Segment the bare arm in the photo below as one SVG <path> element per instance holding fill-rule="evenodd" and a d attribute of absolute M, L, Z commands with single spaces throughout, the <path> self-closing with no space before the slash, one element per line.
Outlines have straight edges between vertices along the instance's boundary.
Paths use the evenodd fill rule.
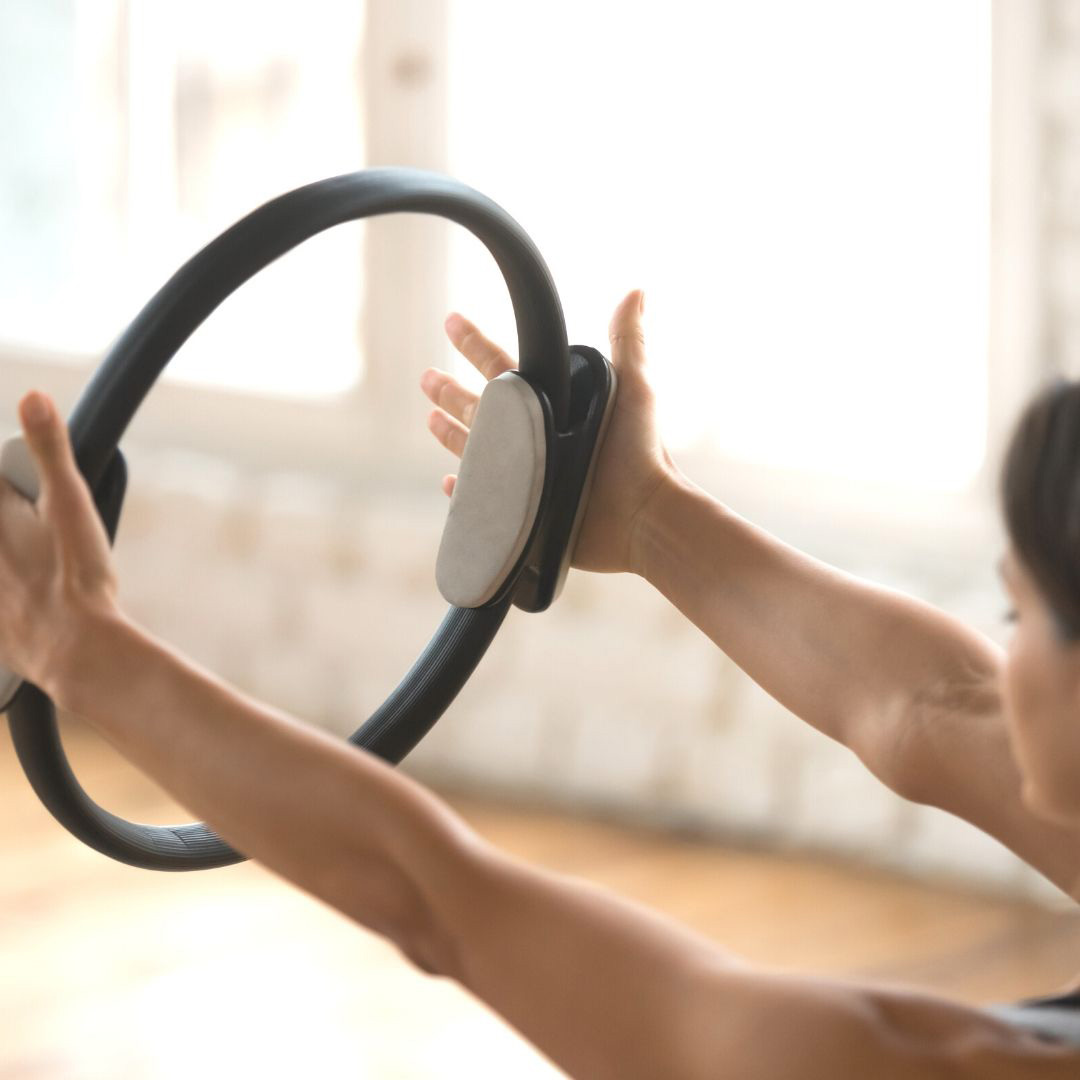
<path fill-rule="evenodd" d="M 581 569 L 636 573 L 646 578 L 773 696 L 806 721 L 852 748 L 885 781 L 899 787 L 905 778 L 901 748 L 912 729 L 906 722 L 916 704 L 940 695 L 961 671 L 967 686 L 993 683 L 1000 661 L 997 650 L 981 636 L 928 604 L 855 578 L 807 556 L 738 516 L 683 476 L 660 441 L 645 353 L 640 294 L 635 290 L 617 307 L 608 330 L 619 387 L 611 426 L 597 462 L 595 481 L 572 562 Z M 479 398 L 448 374 L 431 368 L 422 378 L 422 389 L 437 406 L 428 419 L 437 438 L 458 457 L 462 455 Z M 447 333 L 457 349 L 488 379 L 515 367 L 513 359 L 466 319 L 456 315 L 447 320 Z M 446 477 L 443 490 L 453 492 L 454 477 Z M 933 789 L 934 774 L 919 779 Z"/>
<path fill-rule="evenodd" d="M 633 570 L 650 582 L 760 685 L 795 714 L 877 766 L 881 752 L 891 748 L 893 734 L 920 689 L 960 663 L 975 665 L 989 678 L 997 661 L 977 636 L 932 607 L 897 592 L 854 578 L 787 545 L 725 506 L 674 469 L 641 514 L 635 536 Z"/>
<path fill-rule="evenodd" d="M 1046 1047 L 978 1011 L 917 994 L 766 974 L 730 958 L 708 939 L 645 908 L 578 879 L 533 868 L 490 847 L 434 795 L 380 760 L 243 695 L 118 614 L 88 616 L 72 639 L 80 641 L 45 690 L 63 707 L 84 717 L 132 761 L 241 850 L 361 924 L 388 937 L 423 971 L 452 977 L 495 1010 L 553 1061 L 579 1080 L 676 1080 L 751 1075 L 761 1080 L 869 1075 L 879 1078 L 970 1077 L 986 1080 L 1069 1075 L 1077 1056 Z"/>
<path fill-rule="evenodd" d="M 998 693 L 1002 651 L 982 635 L 927 603 L 857 578 L 803 554 L 739 516 L 683 476 L 661 443 L 655 417 L 655 397 L 649 381 L 639 292 L 634 291 L 616 308 L 608 332 L 620 386 L 611 425 L 597 464 L 596 479 L 572 562 L 581 569 L 637 573 L 648 580 L 759 684 L 800 718 L 852 749 L 876 775 L 905 798 L 946 808 L 996 837 L 1080 900 L 1080 834 L 1036 819 L 1020 802 L 1020 779 L 1010 751 Z M 441 443 L 459 457 L 463 452 L 478 398 L 449 374 L 432 369 L 423 375 L 422 389 L 436 406 L 428 424 Z M 513 359 L 467 320 L 455 314 L 446 324 L 453 345 L 488 379 L 514 367 Z M 448 476 L 443 491 L 452 492 L 455 478 Z"/>
<path fill-rule="evenodd" d="M 437 798 L 380 759 L 242 693 L 168 646 L 117 610 L 73 617 L 72 646 L 41 685 L 59 706 L 85 719 L 128 759 L 241 852 L 394 943 L 424 971 L 453 970 L 453 959 L 442 954 L 430 921 L 430 897 L 449 886 L 462 850 L 482 841 Z"/>
<path fill-rule="evenodd" d="M 462 982 L 578 1080 L 715 1080 L 726 1077 L 760 1080 L 835 1080 L 842 1077 L 873 1077 L 878 1080 L 1028 1080 L 1072 1077 L 1080 1064 L 1078 1051 L 1045 1045 L 978 1010 L 915 991 L 762 971 L 731 957 L 713 943 L 643 907 L 581 880 L 542 871 L 497 853 L 474 868 L 473 904 L 446 919 L 462 957 Z"/>
<path fill-rule="evenodd" d="M 751 524 L 673 469 L 638 517 L 632 550 L 634 570 L 650 582 L 771 695 L 808 723 L 852 749 L 877 776 L 906 798 L 947 809 L 992 834 L 1080 900 L 1080 834 L 1048 823 L 1029 812 L 1020 800 L 1020 776 L 1010 750 L 998 687 L 1003 654 L 998 646 L 967 625 L 921 600 L 859 579 L 808 556 Z"/>

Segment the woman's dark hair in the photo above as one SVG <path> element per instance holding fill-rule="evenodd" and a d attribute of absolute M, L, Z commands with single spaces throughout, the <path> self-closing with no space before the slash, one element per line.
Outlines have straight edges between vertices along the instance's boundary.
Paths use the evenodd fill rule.
<path fill-rule="evenodd" d="M 1006 528 L 1015 553 L 1038 586 L 1063 638 L 1080 639 L 1080 382 L 1059 378 L 1038 394 L 1026 407 L 1013 433 L 1001 472 L 1001 496 Z"/>

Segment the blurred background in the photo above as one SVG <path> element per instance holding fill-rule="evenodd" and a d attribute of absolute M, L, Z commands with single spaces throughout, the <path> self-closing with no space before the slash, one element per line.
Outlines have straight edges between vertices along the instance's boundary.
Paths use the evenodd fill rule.
<path fill-rule="evenodd" d="M 645 289 L 648 351 L 664 440 L 685 473 L 739 513 L 828 563 L 928 600 L 1003 642 L 1005 602 L 992 567 L 1003 546 L 994 492 L 1002 447 L 1023 402 L 1052 373 L 1080 374 L 1080 0 L 928 0 L 509 4 L 486 0 L 185 0 L 4 0 L 0 15 L 0 438 L 16 431 L 15 402 L 36 385 L 69 411 L 111 341 L 182 262 L 253 207 L 299 184 L 370 166 L 406 165 L 446 172 L 494 199 L 522 224 L 546 259 L 562 297 L 571 341 L 609 352 L 607 322 L 627 291 Z M 504 848 L 643 900 L 763 964 L 903 980 L 981 1002 L 1048 992 L 1075 973 L 1080 931 L 1063 895 L 996 842 L 946 813 L 900 801 L 851 756 L 776 704 L 644 581 L 573 572 L 558 603 L 540 618 L 515 611 L 447 716 L 402 765 Z M 350 733 L 387 697 L 444 615 L 433 568 L 446 507 L 439 480 L 456 462 L 428 434 L 419 374 L 431 365 L 483 383 L 446 341 L 443 318 L 458 310 L 515 354 L 513 311 L 494 260 L 473 235 L 438 218 L 397 214 L 341 227 L 311 240 L 244 286 L 183 346 L 123 440 L 132 478 L 116 547 L 122 604 L 142 624 L 245 691 L 333 732 Z M 460 987 L 418 974 L 384 943 L 252 865 L 197 876 L 151 875 L 111 863 L 77 844 L 34 802 L 0 737 L 0 1077 L 348 1076 L 551 1077 L 563 1075 Z M 124 816 L 163 823 L 189 817 L 73 719 L 63 718 L 72 758 L 93 796 Z"/>

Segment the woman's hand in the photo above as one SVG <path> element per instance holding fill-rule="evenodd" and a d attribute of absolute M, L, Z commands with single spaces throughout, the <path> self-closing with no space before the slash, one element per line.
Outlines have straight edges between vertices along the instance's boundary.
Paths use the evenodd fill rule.
<path fill-rule="evenodd" d="M 615 407 L 597 464 L 590 497 L 571 563 L 581 569 L 603 572 L 636 571 L 635 531 L 652 496 L 677 469 L 657 434 L 654 393 L 645 376 L 646 360 L 641 319 L 644 303 L 643 292 L 636 290 L 628 294 L 618 306 L 609 324 L 609 339 L 618 385 Z M 442 444 L 461 458 L 479 399 L 447 373 L 431 368 L 420 378 L 423 391 L 438 407 L 429 414 L 429 428 Z M 446 331 L 455 347 L 489 380 L 517 366 L 508 354 L 484 336 L 473 324 L 456 314 L 446 320 Z M 443 490 L 450 496 L 456 478 L 451 475 L 443 479 Z"/>
<path fill-rule="evenodd" d="M 35 504 L 21 495 L 6 479 L 0 478 L 0 664 L 47 691 L 67 652 L 77 644 L 85 614 L 116 611 L 117 580 L 108 539 L 89 489 L 75 462 L 67 427 L 49 396 L 33 390 L 20 401 L 19 418 L 40 479 L 40 495 Z"/>

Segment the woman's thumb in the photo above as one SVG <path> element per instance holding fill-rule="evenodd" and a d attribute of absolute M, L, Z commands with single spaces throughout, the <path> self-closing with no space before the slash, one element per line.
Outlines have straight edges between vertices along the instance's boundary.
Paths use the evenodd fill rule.
<path fill-rule="evenodd" d="M 35 464 L 42 495 L 48 495 L 50 504 L 69 504 L 73 498 L 78 503 L 83 502 L 80 483 L 81 479 L 70 442 L 67 428 L 50 396 L 34 389 L 21 400 L 19 410 L 25 440 Z"/>
<path fill-rule="evenodd" d="M 645 361 L 644 335 L 642 323 L 642 317 L 644 309 L 644 291 L 639 289 L 628 293 L 617 307 L 609 325 L 609 342 L 612 348 L 612 361 L 619 367 L 628 364 L 643 365 Z"/>

